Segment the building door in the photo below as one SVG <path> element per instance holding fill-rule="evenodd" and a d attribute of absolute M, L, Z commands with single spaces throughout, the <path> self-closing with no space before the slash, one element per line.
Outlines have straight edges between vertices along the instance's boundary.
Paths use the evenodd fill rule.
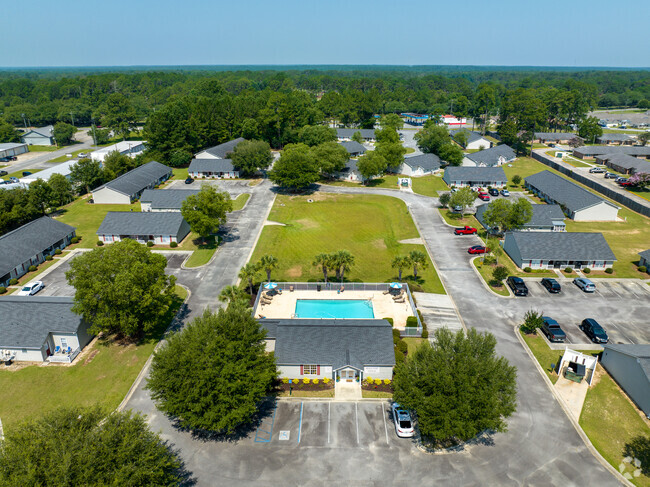
<path fill-rule="evenodd" d="M 356 377 L 356 371 L 352 369 L 345 369 L 341 370 L 340 375 L 341 379 L 348 382 L 352 382 Z"/>

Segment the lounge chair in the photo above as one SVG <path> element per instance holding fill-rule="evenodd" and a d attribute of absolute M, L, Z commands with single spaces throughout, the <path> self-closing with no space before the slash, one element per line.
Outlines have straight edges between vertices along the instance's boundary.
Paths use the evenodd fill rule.
<path fill-rule="evenodd" d="M 403 299 L 404 298 L 400 295 L 395 295 L 391 297 L 395 300 Z"/>
<path fill-rule="evenodd" d="M 399 298 L 394 300 L 395 303 L 405 303 L 405 299 L 403 298 Z"/>
<path fill-rule="evenodd" d="M 294 286 L 292 285 L 289 286 L 289 291 L 292 292 L 294 291 Z"/>
<path fill-rule="evenodd" d="M 61 347 L 60 346 L 56 346 L 54 350 L 54 353 L 59 353 L 61 351 Z"/>
<path fill-rule="evenodd" d="M 384 291 L 382 294 L 386 295 L 388 294 L 392 294 L 391 289 L 387 289 L 389 290 Z"/>
<path fill-rule="evenodd" d="M 273 303 L 271 302 L 273 301 L 269 300 L 262 299 L 260 302 L 264 305 L 269 305 Z"/>
<path fill-rule="evenodd" d="M 66 353 L 69 355 L 70 355 L 72 351 L 71 347 L 67 347 Z"/>

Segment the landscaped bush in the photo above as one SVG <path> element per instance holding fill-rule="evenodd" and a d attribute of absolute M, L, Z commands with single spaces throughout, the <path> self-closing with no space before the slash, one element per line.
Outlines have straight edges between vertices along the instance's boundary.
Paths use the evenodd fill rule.
<path fill-rule="evenodd" d="M 405 355 L 398 350 L 396 348 L 395 353 L 395 359 L 396 365 L 397 365 L 404 362 L 405 360 Z"/>
<path fill-rule="evenodd" d="M 283 378 L 282 381 L 284 384 L 288 384 L 289 379 L 287 378 Z"/>
<path fill-rule="evenodd" d="M 73 237 L 72 237 L 70 242 L 71 244 L 75 244 L 79 242 L 81 237 L 77 236 Z"/>
<path fill-rule="evenodd" d="M 172 248 L 174 248 L 178 247 L 178 243 L 174 241 L 173 240 L 170 244 L 171 249 Z"/>
<path fill-rule="evenodd" d="M 408 347 L 407 343 L 403 340 L 400 340 L 397 344 L 397 348 L 401 353 L 406 354 L 408 351 Z"/>
<path fill-rule="evenodd" d="M 614 270 L 613 268 L 608 268 L 604 271 L 608 274 L 613 274 Z"/>
<path fill-rule="evenodd" d="M 309 384 L 310 383 L 310 379 L 308 378 L 304 378 L 302 382 L 305 384 Z"/>
<path fill-rule="evenodd" d="M 522 270 L 524 270 L 524 272 L 528 273 L 532 272 L 532 269 L 530 267 L 526 267 Z"/>
<path fill-rule="evenodd" d="M 392 331 L 393 337 L 393 341 L 395 345 L 396 345 L 401 338 L 400 335 L 400 331 L 397 329 L 393 329 Z"/>
<path fill-rule="evenodd" d="M 2 286 L 0 286 L 0 294 L 2 294 L 6 293 L 6 288 Z"/>
<path fill-rule="evenodd" d="M 574 270 L 570 267 L 566 267 L 564 271 L 566 273 L 572 273 L 573 271 Z"/>
<path fill-rule="evenodd" d="M 330 384 L 328 383 L 332 380 L 330 378 L 326 377 L 323 379 L 323 383 L 326 384 Z"/>
<path fill-rule="evenodd" d="M 387 317 L 386 318 L 382 318 L 387 321 L 392 325 L 390 326 L 394 326 L 394 322 L 393 318 Z"/>
<path fill-rule="evenodd" d="M 484 265 L 492 265 L 496 263 L 497 262 L 496 257 L 491 255 L 488 255 L 484 257 L 483 262 Z"/>
<path fill-rule="evenodd" d="M 416 327 L 418 326 L 417 319 L 415 316 L 408 316 L 406 322 L 406 327 Z"/>
<path fill-rule="evenodd" d="M 147 241 L 147 244 L 146 242 L 147 247 L 152 247 L 154 246 L 154 242 L 152 241 Z"/>
<path fill-rule="evenodd" d="M 18 279 L 14 278 L 12 278 L 11 280 L 10 278 L 9 284 L 12 285 L 17 285 L 18 283 Z"/>
<path fill-rule="evenodd" d="M 386 379 L 383 381 L 384 385 L 389 385 L 391 384 L 391 380 L 390 379 Z"/>
<path fill-rule="evenodd" d="M 417 312 L 421 322 L 422 326 L 422 333 L 421 337 L 426 339 L 429 336 L 427 326 L 422 314 L 420 310 L 418 308 Z"/>
<path fill-rule="evenodd" d="M 313 384 L 317 384 L 319 383 L 319 379 L 318 378 L 314 378 L 312 381 Z"/>
<path fill-rule="evenodd" d="M 380 379 L 375 379 L 374 384 L 378 386 L 381 385 L 382 385 L 382 380 Z"/>
<path fill-rule="evenodd" d="M 365 381 L 366 385 L 370 385 L 373 384 L 374 380 L 370 377 L 369 376 L 365 378 Z"/>
<path fill-rule="evenodd" d="M 104 245 L 104 242 L 101 240 L 98 240 L 96 244 L 99 248 L 100 247 Z"/>
<path fill-rule="evenodd" d="M 46 261 L 52 261 L 53 259 L 54 258 L 50 255 L 47 255 L 45 258 Z"/>
<path fill-rule="evenodd" d="M 521 331 L 527 334 L 532 334 L 536 333 L 537 328 L 539 328 L 543 325 L 542 313 L 532 310 L 528 310 L 524 317 L 524 323 L 520 327 Z"/>
<path fill-rule="evenodd" d="M 638 270 L 643 273 L 647 272 L 647 270 L 646 266 L 640 266 L 639 265 Z M 612 273 L 613 271 L 612 268 L 608 268 L 607 270 L 606 268 L 606 272 L 608 271 L 612 271 L 607 273 Z"/>
<path fill-rule="evenodd" d="M 56 249 L 55 251 L 55 255 L 60 255 L 62 254 L 62 250 L 60 249 Z"/>
<path fill-rule="evenodd" d="M 33 272 L 37 270 L 37 266 L 33 265 L 29 266 L 28 270 L 29 272 Z"/>
<path fill-rule="evenodd" d="M 504 266 L 498 266 L 493 269 L 492 275 L 494 280 L 500 285 L 501 285 L 502 281 L 507 278 L 508 274 L 508 269 Z"/>
<path fill-rule="evenodd" d="M 590 268 L 584 268 L 582 269 L 583 273 L 588 274 L 591 272 Z"/>

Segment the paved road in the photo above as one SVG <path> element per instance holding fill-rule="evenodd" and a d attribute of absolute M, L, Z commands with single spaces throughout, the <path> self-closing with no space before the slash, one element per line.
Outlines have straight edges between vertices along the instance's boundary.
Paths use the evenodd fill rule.
<path fill-rule="evenodd" d="M 337 448 L 275 441 L 267 443 L 254 441 L 256 432 L 234 441 L 202 441 L 173 428 L 169 420 L 157 411 L 141 384 L 126 406 L 147 414 L 152 428 L 179 449 L 188 469 L 193 473 L 199 485 L 411 485 L 415 484 L 432 485 L 441 482 L 457 485 L 617 485 L 617 481 L 588 451 L 514 335 L 513 328 L 533 301 L 498 298 L 484 288 L 473 272 L 466 250 L 467 239 L 463 241 L 453 236 L 434 207 L 435 199 L 406 192 L 358 188 L 322 187 L 323 191 L 342 193 L 360 193 L 365 191 L 399 197 L 407 203 L 426 243 L 438 265 L 441 278 L 458 306 L 466 324 L 494 334 L 498 340 L 497 351 L 518 367 L 518 410 L 509 422 L 509 432 L 495 435 L 488 444 L 475 445 L 466 453 L 434 456 L 421 453 L 408 443 L 391 441 L 379 448 L 371 443 Z M 273 197 L 269 182 L 253 189 L 253 197 L 239 216 L 231 220 L 229 236 L 212 263 L 197 272 L 187 282 L 193 294 L 189 302 L 190 317 L 202 312 L 204 307 L 214 307 L 219 290 L 225 285 L 233 283 L 238 270 L 247 259 Z M 337 435 L 349 441 L 351 423 L 343 422 L 337 428 Z M 364 411 L 365 421 L 377 425 L 379 415 Z M 640 318 L 645 311 L 640 304 L 629 309 L 631 314 Z M 603 307 L 603 312 L 616 312 L 605 304 L 589 302 L 588 308 Z M 297 417 L 290 407 L 276 414 L 289 414 L 289 424 Z M 325 427 L 322 419 L 313 424 L 314 430 Z M 275 417 L 271 412 L 265 421 Z M 353 414 L 347 409 L 340 414 Z"/>

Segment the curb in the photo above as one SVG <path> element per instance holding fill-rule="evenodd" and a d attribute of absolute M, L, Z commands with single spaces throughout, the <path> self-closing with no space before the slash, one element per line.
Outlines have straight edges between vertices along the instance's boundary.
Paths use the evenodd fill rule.
<path fill-rule="evenodd" d="M 621 483 L 630 487 L 634 487 L 634 485 L 624 477 L 613 466 L 609 464 L 595 448 L 586 434 L 580 426 L 578 422 L 570 413 L 565 403 L 559 395 L 548 377 L 521 335 L 517 325 L 514 326 L 514 331 L 517 338 L 533 363 L 535 367 L 542 376 L 546 384 L 550 390 L 553 396 L 559 404 L 567 417 L 574 427 L 576 431 L 589 451 L 596 459 L 602 465 Z"/>
<path fill-rule="evenodd" d="M 470 262 L 472 268 L 475 273 L 486 290 L 495 296 L 499 298 L 507 299 L 511 299 L 514 297 L 507 285 L 505 288 L 509 294 L 508 296 L 504 296 L 497 293 L 490 288 L 483 277 L 479 272 L 474 263 L 474 261 L 481 257 L 477 256 L 471 259 Z"/>
<path fill-rule="evenodd" d="M 240 195 L 238 195 L 236 199 L 240 196 L 245 194 L 249 195 L 249 196 L 244 204 L 241 209 L 237 210 L 233 210 L 233 211 L 229 213 L 237 213 L 243 211 L 246 207 L 250 201 L 253 195 L 251 194 L 253 193 L 240 193 Z"/>

